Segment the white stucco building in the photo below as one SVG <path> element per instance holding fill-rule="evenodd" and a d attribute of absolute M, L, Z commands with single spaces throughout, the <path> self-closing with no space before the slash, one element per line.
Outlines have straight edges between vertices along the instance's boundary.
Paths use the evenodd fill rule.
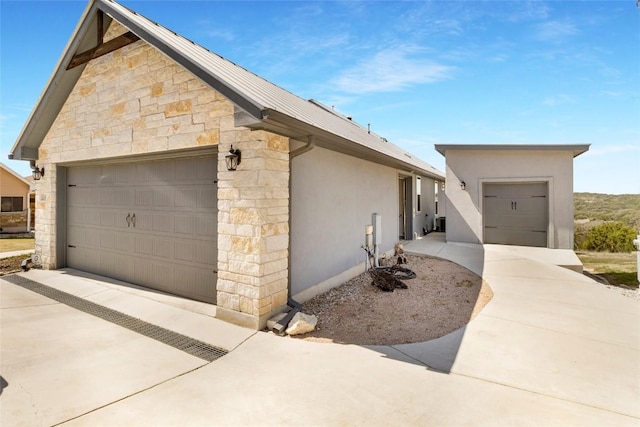
<path fill-rule="evenodd" d="M 434 148 L 446 158 L 446 237 L 449 242 L 488 243 L 543 247 L 555 249 L 573 249 L 573 158 L 589 150 L 589 145 L 438 145 Z"/>

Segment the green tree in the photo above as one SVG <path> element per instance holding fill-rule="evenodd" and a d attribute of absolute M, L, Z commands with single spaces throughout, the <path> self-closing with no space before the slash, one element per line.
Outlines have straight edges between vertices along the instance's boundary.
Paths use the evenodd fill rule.
<path fill-rule="evenodd" d="M 633 243 L 637 233 L 635 229 L 620 222 L 606 222 L 588 230 L 585 238 L 581 243 L 582 249 L 598 251 L 619 252 L 630 252 L 635 250 Z"/>

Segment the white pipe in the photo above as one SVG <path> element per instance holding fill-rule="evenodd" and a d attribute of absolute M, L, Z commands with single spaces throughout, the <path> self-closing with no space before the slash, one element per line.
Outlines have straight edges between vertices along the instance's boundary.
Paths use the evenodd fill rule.
<path fill-rule="evenodd" d="M 370 260 L 369 260 L 372 247 L 373 247 L 373 225 L 366 225 L 365 228 L 365 250 L 366 254 L 365 263 L 365 271 L 368 271 L 369 265 Z"/>
<path fill-rule="evenodd" d="M 382 222 L 381 215 L 375 213 L 373 214 L 374 234 L 374 263 L 375 267 L 380 267 L 379 262 L 379 247 L 382 243 Z"/>

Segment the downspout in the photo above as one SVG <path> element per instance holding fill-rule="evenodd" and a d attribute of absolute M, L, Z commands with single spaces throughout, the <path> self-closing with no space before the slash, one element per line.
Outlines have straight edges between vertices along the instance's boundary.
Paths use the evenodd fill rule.
<path fill-rule="evenodd" d="M 273 330 L 279 334 L 282 334 L 295 314 L 301 311 L 302 305 L 292 298 L 291 273 L 291 249 L 292 239 L 291 235 L 292 221 L 292 160 L 297 157 L 312 150 L 315 146 L 315 136 L 309 134 L 307 144 L 289 153 L 290 165 L 289 198 L 289 211 L 288 226 L 289 230 L 288 245 L 288 294 L 287 305 L 292 308 L 285 316 L 274 325 Z"/>
<path fill-rule="evenodd" d="M 31 233 L 31 207 L 30 198 L 31 188 L 30 188 L 26 195 L 27 211 L 27 225 L 26 229 L 27 233 Z"/>

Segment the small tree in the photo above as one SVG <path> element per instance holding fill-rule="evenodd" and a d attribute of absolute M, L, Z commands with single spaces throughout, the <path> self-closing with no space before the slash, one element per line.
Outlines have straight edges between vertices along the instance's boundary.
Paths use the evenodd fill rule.
<path fill-rule="evenodd" d="M 615 252 L 630 252 L 636 250 L 632 242 L 636 237 L 636 230 L 619 222 L 606 222 L 588 230 L 586 237 L 582 243 L 583 247 L 588 250 Z"/>

